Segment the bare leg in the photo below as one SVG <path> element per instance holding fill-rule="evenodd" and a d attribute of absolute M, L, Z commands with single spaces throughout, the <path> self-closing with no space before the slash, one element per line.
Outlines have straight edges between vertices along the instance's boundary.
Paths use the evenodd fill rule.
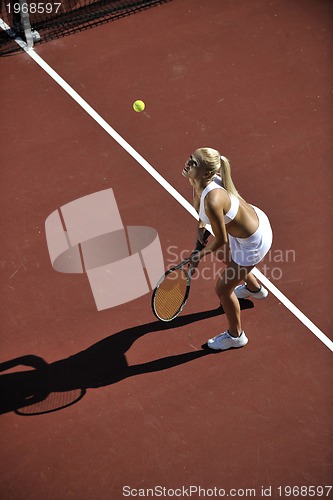
<path fill-rule="evenodd" d="M 258 292 L 260 289 L 260 285 L 255 277 L 252 272 L 249 272 L 246 277 L 245 279 L 246 285 L 248 290 L 252 292 Z"/>
<path fill-rule="evenodd" d="M 234 292 L 234 288 L 239 282 L 243 281 L 250 272 L 253 267 L 242 267 L 231 261 L 230 261 L 216 284 L 216 291 L 227 318 L 229 325 L 229 331 L 230 335 L 235 337 L 239 336 L 242 332 L 240 313 L 240 307 L 239 302 Z"/>

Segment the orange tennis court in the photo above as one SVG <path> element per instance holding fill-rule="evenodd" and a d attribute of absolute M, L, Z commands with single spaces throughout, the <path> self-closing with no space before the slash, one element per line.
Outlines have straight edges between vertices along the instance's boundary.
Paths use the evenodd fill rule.
<path fill-rule="evenodd" d="M 328 0 L 270 1 L 170 0 L 98 23 L 67 34 L 66 25 L 52 37 L 38 25 L 41 37 L 29 51 L 21 41 L 8 38 L 8 19 L 1 26 L 2 109 L 1 148 L 2 301 L 1 390 L 2 472 L 0 494 L 4 500 L 113 499 L 140 497 L 333 498 L 332 391 L 331 237 L 332 75 L 332 4 Z M 173 322 L 160 322 L 151 310 L 151 295 L 159 273 L 191 252 L 195 241 L 197 223 L 192 205 L 192 189 L 181 173 L 186 160 L 198 147 L 214 147 L 231 160 L 233 178 L 243 198 L 267 212 L 274 232 L 273 247 L 257 271 L 271 292 L 265 301 L 241 300 L 242 320 L 249 342 L 246 347 L 217 353 L 206 348 L 207 339 L 227 329 L 227 322 L 213 290 L 222 263 L 215 258 L 205 260 L 192 284 L 189 299 L 182 313 Z M 135 112 L 132 106 L 137 98 L 145 102 L 144 112 Z"/>

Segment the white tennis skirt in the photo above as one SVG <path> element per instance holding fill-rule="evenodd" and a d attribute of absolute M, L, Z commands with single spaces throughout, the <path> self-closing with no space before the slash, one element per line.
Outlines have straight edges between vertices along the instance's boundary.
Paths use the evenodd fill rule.
<path fill-rule="evenodd" d="M 259 227 L 249 238 L 237 238 L 229 235 L 229 242 L 231 255 L 234 262 L 241 266 L 253 266 L 257 264 L 261 261 L 271 248 L 273 237 L 271 226 L 267 215 L 257 207 L 253 206 L 259 220 Z"/>

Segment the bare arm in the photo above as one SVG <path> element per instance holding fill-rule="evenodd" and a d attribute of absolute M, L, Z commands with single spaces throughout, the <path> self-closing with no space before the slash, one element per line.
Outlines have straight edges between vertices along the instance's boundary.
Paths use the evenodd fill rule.
<path fill-rule="evenodd" d="M 200 205 L 200 198 L 194 189 L 193 198 L 193 205 L 198 214 L 199 213 Z M 198 227 L 205 227 L 205 223 L 199 219 L 199 223 Z"/>
<path fill-rule="evenodd" d="M 200 242 L 203 245 L 207 244 L 206 243 L 205 239 L 204 241 L 204 236 L 206 224 L 199 218 L 198 223 L 197 229 L 196 240 Z M 198 214 L 199 213 L 200 205 L 200 198 L 195 190 L 194 189 L 193 196 L 193 205 Z"/>
<path fill-rule="evenodd" d="M 225 200 L 224 194 L 219 190 L 214 191 L 209 194 L 211 195 L 206 197 L 205 204 L 205 210 L 211 224 L 215 239 L 206 245 L 200 252 L 196 254 L 196 259 L 197 263 L 206 255 L 213 252 L 214 253 L 217 251 L 222 249 L 228 242 L 227 232 L 224 221 L 224 214 L 223 207 Z"/>
<path fill-rule="evenodd" d="M 200 204 L 200 199 L 196 191 L 193 188 L 193 205 L 196 211 L 199 212 Z"/>

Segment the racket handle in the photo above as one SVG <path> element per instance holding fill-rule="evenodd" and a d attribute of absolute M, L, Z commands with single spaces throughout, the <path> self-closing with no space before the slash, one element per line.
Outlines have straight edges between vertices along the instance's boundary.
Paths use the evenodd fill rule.
<path fill-rule="evenodd" d="M 199 251 L 205 247 L 204 243 L 203 245 L 198 239 L 195 247 L 195 251 Z M 211 233 L 206 229 L 203 236 L 204 242 L 206 243 Z"/>

